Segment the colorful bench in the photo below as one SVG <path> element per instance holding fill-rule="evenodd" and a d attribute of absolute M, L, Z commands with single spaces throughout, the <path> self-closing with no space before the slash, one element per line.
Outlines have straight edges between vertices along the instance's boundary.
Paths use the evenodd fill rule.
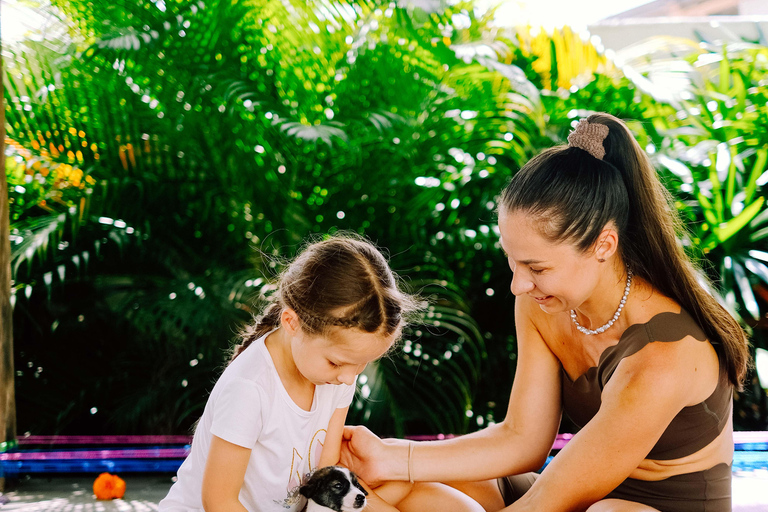
<path fill-rule="evenodd" d="M 190 450 L 191 436 L 37 436 L 32 435 L 18 438 L 15 443 L 6 443 L 5 449 L 0 446 L 0 477 L 16 478 L 22 475 L 38 473 L 99 473 L 103 472 L 118 473 L 175 473 Z"/>
<path fill-rule="evenodd" d="M 121 473 L 175 473 L 190 450 L 191 436 L 39 436 L 32 435 L 19 438 L 14 442 L 0 444 L 0 477 L 13 478 L 28 474 L 41 473 L 98 473 L 102 472 Z M 734 450 L 733 472 L 768 469 L 768 432 L 734 432 Z M 561 450 L 573 436 L 572 434 L 559 434 L 553 446 L 553 450 Z M 416 440 L 433 440 L 454 437 L 441 435 L 437 436 L 412 436 Z"/>

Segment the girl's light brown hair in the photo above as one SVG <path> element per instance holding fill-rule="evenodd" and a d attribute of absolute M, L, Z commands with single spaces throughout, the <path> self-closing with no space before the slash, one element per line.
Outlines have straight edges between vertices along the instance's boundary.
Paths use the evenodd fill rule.
<path fill-rule="evenodd" d="M 363 238 L 355 235 L 337 235 L 330 238 L 309 244 L 280 275 L 277 289 L 261 316 L 241 333 L 242 342 L 233 349 L 232 361 L 254 341 L 278 327 L 283 309 L 289 308 L 296 312 L 300 320 L 302 330 L 309 335 L 325 335 L 331 327 L 355 328 L 368 333 L 380 333 L 385 336 L 401 332 L 407 321 L 418 308 L 418 300 L 399 289 L 397 279 L 381 252 L 372 244 Z"/>
<path fill-rule="evenodd" d="M 640 147 L 625 124 L 614 116 L 602 113 L 588 116 L 588 123 L 606 125 L 610 131 L 603 143 L 606 153 L 602 161 L 576 147 L 560 146 L 546 150 L 529 161 L 511 180 L 500 196 L 500 210 L 509 212 L 521 210 L 542 220 L 542 234 L 553 241 L 569 241 L 584 251 L 593 247 L 605 225 L 611 220 L 616 224 L 620 238 L 620 254 L 633 273 L 642 277 L 662 293 L 678 302 L 701 326 L 718 353 L 722 368 L 736 388 L 740 388 L 749 366 L 749 348 L 745 334 L 738 323 L 705 288 L 708 284 L 677 240 L 685 232 L 669 193 L 663 186 L 646 154 Z"/>

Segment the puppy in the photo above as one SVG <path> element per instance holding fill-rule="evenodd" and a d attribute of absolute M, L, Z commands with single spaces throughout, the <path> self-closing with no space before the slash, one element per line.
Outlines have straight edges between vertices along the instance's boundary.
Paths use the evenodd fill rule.
<path fill-rule="evenodd" d="M 298 491 L 308 499 L 304 512 L 354 512 L 362 510 L 365 506 L 367 493 L 358 481 L 355 475 L 346 468 L 338 466 L 329 466 L 316 470 Z"/>

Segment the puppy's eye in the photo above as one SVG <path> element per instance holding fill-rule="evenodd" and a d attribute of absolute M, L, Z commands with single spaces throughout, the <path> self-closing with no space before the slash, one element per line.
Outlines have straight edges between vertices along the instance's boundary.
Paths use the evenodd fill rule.
<path fill-rule="evenodd" d="M 337 490 L 339 490 L 343 487 L 341 483 L 339 482 L 335 482 L 332 487 Z"/>

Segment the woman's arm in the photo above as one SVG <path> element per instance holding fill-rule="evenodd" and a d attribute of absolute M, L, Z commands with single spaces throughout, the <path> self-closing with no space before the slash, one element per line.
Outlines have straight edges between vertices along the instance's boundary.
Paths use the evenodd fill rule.
<path fill-rule="evenodd" d="M 518 362 L 505 421 L 478 432 L 450 440 L 416 443 L 413 454 L 411 478 L 418 481 L 478 481 L 506 475 L 536 470 L 543 465 L 555 439 L 561 416 L 561 364 L 543 340 L 531 319 L 532 308 L 539 308 L 529 297 L 517 297 L 515 312 L 518 335 Z M 378 440 L 362 427 L 347 427 L 344 432 L 345 444 L 341 459 L 370 483 L 392 480 L 408 480 L 408 442 L 403 440 Z"/>
<path fill-rule="evenodd" d="M 717 381 L 717 361 L 714 353 L 707 355 L 707 346 L 691 338 L 676 343 L 652 343 L 621 362 L 602 392 L 602 404 L 597 414 L 568 444 L 553 460 L 524 497 L 505 510 L 517 512 L 546 510 L 552 512 L 582 510 L 602 498 L 627 478 L 647 455 L 675 416 L 684 407 L 701 401 L 713 391 Z"/>
<path fill-rule="evenodd" d="M 203 506 L 206 512 L 247 512 L 246 508 L 239 502 L 239 494 L 243 484 L 247 467 L 251 454 L 251 450 L 226 441 L 213 434 L 203 478 L 202 491 L 202 498 Z"/>

